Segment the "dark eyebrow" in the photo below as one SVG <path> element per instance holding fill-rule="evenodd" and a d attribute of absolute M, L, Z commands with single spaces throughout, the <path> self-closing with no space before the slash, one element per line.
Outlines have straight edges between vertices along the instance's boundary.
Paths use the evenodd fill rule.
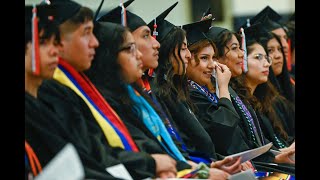
<path fill-rule="evenodd" d="M 93 29 L 93 27 L 89 25 L 84 27 L 84 31 L 89 31 Z"/>
<path fill-rule="evenodd" d="M 134 42 L 129 42 L 125 44 L 124 47 L 127 47 L 137 43 Z"/>
<path fill-rule="evenodd" d="M 148 33 L 149 34 L 150 33 L 150 29 L 146 28 L 143 30 L 143 33 Z"/>

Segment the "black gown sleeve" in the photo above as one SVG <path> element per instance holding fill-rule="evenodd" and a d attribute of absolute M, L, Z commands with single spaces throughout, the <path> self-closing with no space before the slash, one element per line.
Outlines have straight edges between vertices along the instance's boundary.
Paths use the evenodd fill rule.
<path fill-rule="evenodd" d="M 190 88 L 190 97 L 193 103 L 197 108 L 195 113 L 199 121 L 204 128 L 210 136 L 216 148 L 216 152 L 226 155 L 233 154 L 241 151 L 247 149 L 246 144 L 242 142 L 241 130 L 238 126 L 240 121 L 240 117 L 234 108 L 232 103 L 229 99 L 225 98 L 219 98 L 218 104 L 214 104 L 203 94 L 194 88 Z M 245 146 L 242 148 L 240 147 Z"/>
<path fill-rule="evenodd" d="M 54 80 L 50 80 L 42 84 L 39 93 L 39 98 L 55 112 L 63 121 L 64 126 L 74 139 L 74 143 L 76 147 L 79 139 L 85 139 L 90 145 L 87 149 L 88 153 L 97 161 L 105 167 L 110 167 L 110 158 L 118 160 L 121 164 L 122 162 L 134 179 L 138 179 L 150 177 L 155 177 L 155 160 L 149 154 L 142 152 L 138 152 L 138 153 L 115 148 L 111 147 L 108 143 L 100 127 L 93 116 L 90 110 L 82 99 L 74 91 Z M 135 165 L 139 162 L 139 166 Z"/>

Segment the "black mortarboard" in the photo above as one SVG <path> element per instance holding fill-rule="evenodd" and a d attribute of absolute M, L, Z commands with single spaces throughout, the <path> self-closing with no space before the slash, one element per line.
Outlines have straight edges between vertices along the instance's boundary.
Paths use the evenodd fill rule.
<path fill-rule="evenodd" d="M 228 29 L 220 27 L 212 26 L 206 34 L 208 38 L 210 38 L 213 42 L 217 42 L 220 37 L 221 39 L 220 35 L 225 31 L 229 31 Z"/>
<path fill-rule="evenodd" d="M 291 16 L 288 21 L 295 21 L 295 11 Z"/>
<path fill-rule="evenodd" d="M 280 15 L 274 10 L 269 6 L 267 6 L 262 10 L 261 10 L 257 15 L 250 19 L 251 24 L 254 24 L 266 16 L 272 21 L 277 22 L 282 18 L 281 15 Z"/>
<path fill-rule="evenodd" d="M 133 31 L 142 26 L 147 25 L 145 21 L 142 18 L 135 14 L 127 10 L 126 11 L 126 19 L 127 27 L 129 27 L 131 31 Z M 122 7 L 118 6 L 107 13 L 98 18 L 98 21 L 104 21 L 111 22 L 119 24 L 123 23 L 121 21 L 121 15 Z M 126 2 L 123 5 L 125 8 L 131 4 L 134 0 L 130 0 Z"/>
<path fill-rule="evenodd" d="M 36 5 L 36 9 L 37 9 L 36 13 L 38 18 L 38 23 L 39 27 L 52 22 L 58 22 L 56 21 L 57 9 L 56 11 L 57 7 L 58 6 L 52 5 L 40 4 L 42 5 Z M 25 6 L 25 23 L 26 25 L 31 26 L 32 22 L 33 12 L 33 6 Z"/>
<path fill-rule="evenodd" d="M 176 2 L 158 16 L 157 15 L 156 19 L 151 21 L 148 25 L 148 26 L 153 33 L 154 29 L 154 22 L 156 21 L 157 28 L 156 29 L 157 33 L 156 38 L 159 42 L 161 42 L 171 30 L 171 29 L 175 27 L 175 25 L 164 19 L 166 18 L 166 17 L 171 11 L 178 3 L 179 2 Z"/>
<path fill-rule="evenodd" d="M 117 26 L 122 26 L 119 24 L 108 22 L 96 22 L 95 24 L 94 33 L 99 42 L 99 47 L 105 46 L 107 45 L 111 46 L 113 45 L 107 42 L 112 42 L 114 38 L 116 31 L 115 31 Z"/>
<path fill-rule="evenodd" d="M 183 29 L 186 31 L 187 35 L 188 46 L 189 46 L 199 41 L 200 40 L 204 39 L 208 39 L 208 38 L 205 33 L 207 33 L 209 29 L 210 28 L 212 23 L 212 19 L 206 19 L 206 20 L 194 22 L 194 23 L 187 24 L 182 26 L 182 30 Z"/>
<path fill-rule="evenodd" d="M 202 17 L 204 17 L 210 14 L 212 14 L 211 11 L 211 7 L 208 7 L 206 11 L 203 13 Z"/>
<path fill-rule="evenodd" d="M 282 28 L 281 24 L 280 23 L 281 15 L 280 15 L 269 6 L 267 6 L 255 16 L 254 17 L 250 19 L 250 23 L 253 24 L 257 23 L 258 22 L 262 23 L 262 25 L 267 31 L 271 31 L 275 29 Z"/>
<path fill-rule="evenodd" d="M 82 6 L 78 3 L 71 0 L 50 0 L 52 5 L 58 5 L 57 12 L 58 16 L 57 17 L 60 22 L 63 22 L 67 20 L 73 16 L 79 11 Z"/>
<path fill-rule="evenodd" d="M 258 23 L 252 25 L 249 27 L 244 28 L 245 38 L 246 36 L 246 41 L 253 40 L 253 39 L 259 41 L 259 38 L 263 36 L 266 36 L 268 34 L 266 30 L 264 29 L 263 24 L 259 23 L 261 22 L 256 22 Z"/>

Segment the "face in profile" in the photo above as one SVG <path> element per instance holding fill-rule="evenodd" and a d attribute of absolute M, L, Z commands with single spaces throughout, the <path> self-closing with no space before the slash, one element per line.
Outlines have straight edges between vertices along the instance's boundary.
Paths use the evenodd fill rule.
<path fill-rule="evenodd" d="M 53 77 L 54 71 L 56 68 L 58 64 L 58 49 L 57 44 L 55 38 L 55 36 L 53 36 L 49 39 L 43 40 L 43 42 L 40 42 L 39 45 L 40 65 L 40 75 L 37 76 L 41 78 L 44 79 L 49 79 Z M 26 46 L 28 46 L 26 55 L 25 70 L 26 73 L 31 74 L 32 72 L 32 59 L 31 61 L 32 53 L 32 46 L 31 42 Z"/>
<path fill-rule="evenodd" d="M 225 54 L 225 55 L 219 58 L 219 63 L 225 64 L 230 70 L 232 74 L 232 77 L 234 77 L 238 76 L 242 74 L 242 69 L 244 54 L 243 50 L 241 50 L 239 42 L 234 34 L 233 36 L 232 34 L 232 39 L 228 42 L 224 48 Z"/>
<path fill-rule="evenodd" d="M 137 46 L 139 50 L 143 55 L 142 59 L 141 59 L 143 63 L 143 71 L 148 70 L 146 69 L 152 68 L 154 69 L 158 67 L 159 52 L 158 49 L 160 48 L 160 44 L 156 39 L 151 36 L 151 32 L 149 27 L 147 26 L 142 26 L 133 31 L 132 34 L 136 42 Z"/>
<path fill-rule="evenodd" d="M 215 57 L 215 52 L 212 46 L 210 45 L 201 49 L 197 52 L 194 54 L 192 54 L 192 57 L 189 63 L 187 70 L 187 74 L 188 78 L 196 82 L 197 83 L 202 86 L 211 83 L 211 75 L 214 68 L 214 63 L 217 59 Z M 196 57 L 199 61 L 198 64 L 196 61 Z"/>
<path fill-rule="evenodd" d="M 90 68 L 93 59 L 95 54 L 95 48 L 97 48 L 99 44 L 98 41 L 93 33 L 93 23 L 92 21 L 88 21 L 78 26 L 76 30 L 70 33 L 68 33 L 62 34 L 61 39 L 61 48 L 59 48 L 60 52 L 60 56 L 64 59 L 78 71 L 81 72 Z M 63 29 L 63 24 L 62 27 Z"/>
<path fill-rule="evenodd" d="M 278 36 L 280 38 L 282 46 L 283 46 L 284 54 L 285 52 L 286 59 L 288 59 L 289 49 L 289 45 L 287 41 L 288 39 L 288 37 L 286 33 L 283 28 L 279 28 L 272 31 L 272 32 Z"/>
<path fill-rule="evenodd" d="M 256 43 L 250 46 L 253 50 L 248 55 L 248 71 L 246 74 L 246 79 L 248 84 L 252 86 L 256 86 L 263 83 L 267 82 L 269 73 L 269 67 L 271 66 L 272 60 L 266 53 L 264 49 L 260 44 Z"/>
<path fill-rule="evenodd" d="M 143 71 L 142 69 L 143 65 L 141 59 L 142 55 L 140 51 L 138 50 L 134 39 L 131 33 L 127 32 L 125 39 L 125 41 L 120 49 L 118 56 L 118 63 L 120 64 L 121 68 L 121 73 L 123 78 L 126 83 L 132 83 L 141 78 Z"/>
<path fill-rule="evenodd" d="M 281 50 L 281 46 L 279 42 L 275 39 L 277 38 L 272 38 L 267 44 L 267 48 L 269 56 L 272 57 L 273 60 L 272 65 L 272 69 L 275 75 L 276 76 L 280 75 L 282 72 L 284 61 L 283 54 Z"/>
<path fill-rule="evenodd" d="M 178 52 L 178 47 L 176 47 L 174 51 L 175 54 L 175 58 L 172 54 L 170 57 L 170 60 L 173 67 L 174 74 L 181 75 L 182 75 L 186 73 L 186 69 L 188 65 L 188 63 L 191 57 L 191 54 L 188 48 L 187 47 L 187 40 L 185 36 L 180 52 L 179 50 Z M 179 54 L 180 54 L 182 59 L 179 58 Z"/>

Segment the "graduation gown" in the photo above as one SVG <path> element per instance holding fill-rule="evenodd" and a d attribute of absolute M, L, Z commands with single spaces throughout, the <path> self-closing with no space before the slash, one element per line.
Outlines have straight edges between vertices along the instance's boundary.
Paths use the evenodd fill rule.
<path fill-rule="evenodd" d="M 122 104 L 118 94 L 114 91 L 107 89 L 102 89 L 100 88 L 99 90 L 103 96 L 107 101 L 110 105 L 117 113 L 123 121 L 129 131 L 131 136 L 134 140 L 136 144 L 141 151 L 146 152 L 150 154 L 167 154 L 167 152 L 163 148 L 159 142 L 149 130 L 145 125 L 132 111 L 132 110 L 124 108 L 123 104 Z M 177 161 L 177 165 L 176 167 L 178 171 L 191 168 L 192 167 L 188 164 L 181 161 Z M 181 145 L 180 148 L 178 147 L 180 151 L 186 159 L 189 159 L 188 154 L 181 149 Z M 177 144 L 177 142 L 173 143 Z"/>
<path fill-rule="evenodd" d="M 25 95 L 25 138 L 35 152 L 43 169 L 47 163 L 69 142 L 73 143 L 77 140 L 76 149 L 80 156 L 81 161 L 84 166 L 85 176 L 86 178 L 109 179 L 116 179 L 104 170 L 104 166 L 94 159 L 90 154 L 90 143 L 85 136 L 82 138 L 74 139 L 64 126 L 61 120 L 59 120 L 55 114 L 51 111 L 42 103 L 37 99 L 26 92 Z M 117 164 L 119 161 L 110 157 L 110 161 L 109 165 Z"/>
<path fill-rule="evenodd" d="M 197 118 L 201 124 L 210 136 L 215 146 L 217 153 L 225 155 L 228 155 L 250 149 L 247 145 L 242 139 L 244 136 L 240 127 L 239 128 L 239 123 L 241 120 L 237 112 L 234 108 L 232 103 L 229 99 L 225 98 L 221 98 L 218 100 L 218 104 L 215 104 L 210 101 L 207 96 L 198 90 L 190 86 L 189 85 L 190 97 L 193 103 L 198 109 L 194 112 Z"/>
<path fill-rule="evenodd" d="M 157 96 L 157 98 L 162 100 L 169 111 L 176 126 L 180 133 L 180 135 L 187 147 L 187 150 L 190 155 L 209 158 L 218 159 L 217 155 L 215 151 L 215 147 L 209 135 L 199 122 L 199 121 L 190 109 L 186 102 L 176 100 L 177 96 L 174 92 L 171 94 L 171 98 L 165 97 Z"/>
<path fill-rule="evenodd" d="M 295 138 L 295 109 L 294 104 L 292 108 L 291 109 L 290 104 L 286 104 L 286 102 L 280 101 L 276 101 L 276 102 L 273 106 L 282 123 L 284 129 L 291 138 Z M 287 141 L 290 142 L 290 141 L 291 140 Z"/>
<path fill-rule="evenodd" d="M 39 90 L 39 99 L 40 99 L 63 120 L 63 125 L 75 140 L 74 145 L 78 146 L 78 140 L 84 139 L 92 145 L 88 147 L 91 154 L 99 163 L 106 167 L 115 164 L 111 162 L 116 160 L 118 164 L 122 163 L 130 173 L 134 179 L 140 179 L 155 176 L 155 161 L 150 155 L 144 152 L 140 152 L 136 153 L 131 151 L 126 151 L 120 148 L 111 147 L 108 143 L 103 132 L 85 102 L 71 89 L 55 80 L 48 80 L 43 83 Z"/>
<path fill-rule="evenodd" d="M 257 117 L 255 112 L 251 106 L 246 106 L 252 117 L 255 124 L 257 128 L 258 133 L 256 137 L 257 138 L 259 138 L 262 144 L 258 144 L 253 138 L 251 134 L 249 126 L 250 126 L 246 119 L 246 114 L 244 114 L 237 104 L 233 98 L 231 98 L 234 106 L 241 119 L 239 126 L 242 131 L 241 136 L 243 138 L 241 138 L 244 143 L 246 143 L 250 150 L 251 149 L 256 148 L 266 144 L 270 142 L 269 140 L 265 138 L 263 133 L 258 126 L 260 125 L 258 117 Z M 266 162 L 273 162 L 275 157 L 272 153 L 268 151 L 254 159 L 255 161 Z M 229 86 L 229 90 L 230 94 L 232 97 L 236 97 L 238 96 L 236 92 Z M 277 149 L 274 146 L 273 149 Z"/>

